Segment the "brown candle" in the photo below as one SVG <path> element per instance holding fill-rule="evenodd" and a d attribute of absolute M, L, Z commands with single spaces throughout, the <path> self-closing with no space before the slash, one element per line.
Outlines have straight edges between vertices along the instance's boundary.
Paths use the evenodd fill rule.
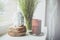
<path fill-rule="evenodd" d="M 36 35 L 39 35 L 41 32 L 41 20 L 35 19 L 33 19 L 32 22 L 32 33 Z"/>

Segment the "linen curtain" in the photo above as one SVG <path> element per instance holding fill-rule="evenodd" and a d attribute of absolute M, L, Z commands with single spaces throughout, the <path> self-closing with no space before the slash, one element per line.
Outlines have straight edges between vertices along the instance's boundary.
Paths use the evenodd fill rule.
<path fill-rule="evenodd" d="M 58 37 L 60 36 L 58 36 L 60 32 L 59 30 L 60 28 L 60 1 L 58 0 L 46 0 L 46 10 L 45 14 L 46 12 L 45 17 L 45 24 L 47 27 L 47 36 L 46 40 L 58 40 Z"/>

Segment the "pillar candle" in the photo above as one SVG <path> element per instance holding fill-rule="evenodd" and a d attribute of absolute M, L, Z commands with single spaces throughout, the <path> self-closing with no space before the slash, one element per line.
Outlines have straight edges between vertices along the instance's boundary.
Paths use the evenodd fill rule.
<path fill-rule="evenodd" d="M 36 35 L 39 35 L 41 32 L 41 20 L 35 19 L 33 19 L 32 22 L 32 33 Z"/>

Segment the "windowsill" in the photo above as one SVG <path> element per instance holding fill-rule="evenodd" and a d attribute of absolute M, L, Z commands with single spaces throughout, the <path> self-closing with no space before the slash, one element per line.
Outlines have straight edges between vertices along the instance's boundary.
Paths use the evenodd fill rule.
<path fill-rule="evenodd" d="M 43 27 L 45 28 L 42 30 L 44 34 L 43 36 L 36 36 L 30 35 L 19 37 L 12 37 L 7 34 L 6 34 L 0 38 L 2 40 L 45 40 L 46 38 L 47 29 L 46 31 L 47 27 Z"/>

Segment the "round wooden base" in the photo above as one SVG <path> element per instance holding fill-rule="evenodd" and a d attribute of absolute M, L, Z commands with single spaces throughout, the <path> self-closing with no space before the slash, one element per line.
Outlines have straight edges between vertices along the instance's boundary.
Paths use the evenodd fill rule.
<path fill-rule="evenodd" d="M 26 35 L 26 27 L 24 26 L 20 26 L 16 27 L 13 27 L 9 28 L 8 35 L 16 37 L 17 36 L 22 36 Z"/>

